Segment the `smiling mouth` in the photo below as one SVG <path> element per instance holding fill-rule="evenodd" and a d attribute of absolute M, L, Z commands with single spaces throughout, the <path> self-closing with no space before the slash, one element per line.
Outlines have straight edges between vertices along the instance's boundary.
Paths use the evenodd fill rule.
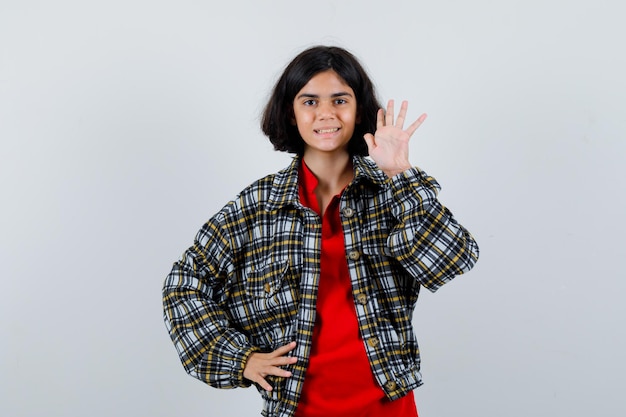
<path fill-rule="evenodd" d="M 321 134 L 327 134 L 336 132 L 340 129 L 338 128 L 333 128 L 331 129 L 321 129 L 315 130 L 316 133 Z"/>

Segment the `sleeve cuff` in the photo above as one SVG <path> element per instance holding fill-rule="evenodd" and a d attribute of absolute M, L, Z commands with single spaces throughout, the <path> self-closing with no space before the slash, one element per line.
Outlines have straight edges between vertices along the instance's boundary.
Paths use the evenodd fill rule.
<path fill-rule="evenodd" d="M 390 179 L 391 189 L 393 197 L 392 212 L 395 217 L 400 219 L 403 214 L 414 213 L 418 214 L 422 212 L 436 200 L 440 187 L 436 180 L 428 175 L 417 167 L 413 167 L 395 176 Z"/>

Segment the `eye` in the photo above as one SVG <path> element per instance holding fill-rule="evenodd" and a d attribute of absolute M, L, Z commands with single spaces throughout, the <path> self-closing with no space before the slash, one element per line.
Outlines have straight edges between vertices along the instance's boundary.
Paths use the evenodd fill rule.
<path fill-rule="evenodd" d="M 345 104 L 348 102 L 344 99 L 342 98 L 338 98 L 335 100 L 335 104 L 342 105 L 340 104 Z"/>
<path fill-rule="evenodd" d="M 308 99 L 303 102 L 303 104 L 306 106 L 312 106 L 316 104 L 316 100 L 312 99 Z"/>

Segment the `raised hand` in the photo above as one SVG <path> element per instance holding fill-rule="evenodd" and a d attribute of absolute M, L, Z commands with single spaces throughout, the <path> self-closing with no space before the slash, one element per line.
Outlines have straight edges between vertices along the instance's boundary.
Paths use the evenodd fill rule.
<path fill-rule="evenodd" d="M 377 116 L 377 131 L 373 134 L 369 133 L 364 136 L 366 142 L 369 150 L 369 154 L 383 172 L 389 177 L 391 177 L 408 169 L 412 166 L 409 161 L 409 140 L 413 134 L 428 116 L 424 113 L 404 131 L 404 126 L 408 105 L 408 101 L 403 101 L 397 118 L 394 124 L 394 100 L 389 100 L 387 106 L 386 112 L 379 108 Z"/>
<path fill-rule="evenodd" d="M 292 376 L 292 373 L 279 367 L 287 365 L 297 362 L 297 358 L 284 356 L 296 347 L 295 341 L 281 347 L 270 353 L 253 353 L 249 356 L 244 369 L 243 376 L 249 380 L 258 384 L 267 391 L 272 391 L 272 386 L 264 379 L 269 375 L 286 378 Z"/>

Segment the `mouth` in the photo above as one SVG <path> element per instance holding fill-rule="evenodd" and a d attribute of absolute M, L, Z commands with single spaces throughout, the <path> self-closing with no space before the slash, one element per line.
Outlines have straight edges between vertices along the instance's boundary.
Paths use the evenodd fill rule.
<path fill-rule="evenodd" d="M 318 134 L 331 134 L 336 132 L 340 130 L 340 128 L 331 128 L 327 129 L 319 129 L 313 130 Z"/>

